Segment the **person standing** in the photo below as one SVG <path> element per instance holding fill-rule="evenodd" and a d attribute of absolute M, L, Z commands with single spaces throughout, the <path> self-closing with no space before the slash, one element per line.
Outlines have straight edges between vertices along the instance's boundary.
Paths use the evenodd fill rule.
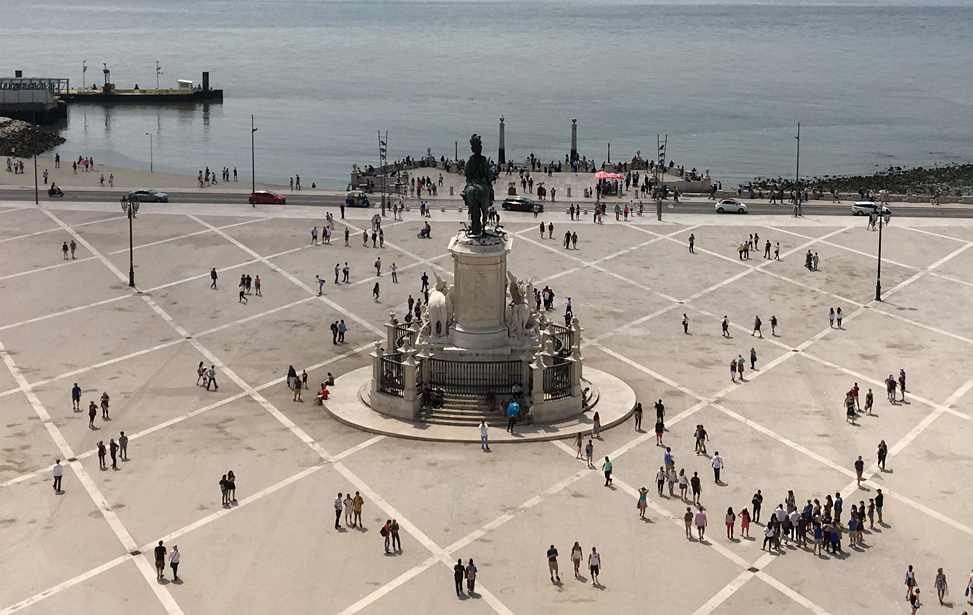
<path fill-rule="evenodd" d="M 81 393 L 81 389 L 76 381 L 71 391 L 72 405 L 74 411 L 78 412 L 81 410 L 80 405 Z"/>
<path fill-rule="evenodd" d="M 317 245 L 318 243 L 318 230 L 316 226 L 313 228 L 311 232 L 311 245 Z"/>
<path fill-rule="evenodd" d="M 601 568 L 601 555 L 597 552 L 595 547 L 592 547 L 592 551 L 589 555 L 588 561 L 589 571 L 592 577 L 592 586 L 598 585 L 598 578 Z"/>
<path fill-rule="evenodd" d="M 353 526 L 359 528 L 363 528 L 362 515 L 362 510 L 364 501 L 357 490 L 353 499 L 353 507 L 354 515 Z"/>
<path fill-rule="evenodd" d="M 682 325 L 684 329 L 684 334 L 689 334 L 688 330 L 689 322 L 688 316 L 685 312 L 683 315 L 682 321 Z"/>
<path fill-rule="evenodd" d="M 863 477 L 864 464 L 862 456 L 858 456 L 858 458 L 854 464 L 855 469 L 857 478 L 857 486 L 860 490 Z"/>
<path fill-rule="evenodd" d="M 714 470 L 715 480 L 716 484 L 721 484 L 720 473 L 724 466 L 724 462 L 718 451 L 716 451 L 711 461 L 711 464 Z"/>
<path fill-rule="evenodd" d="M 886 467 L 886 461 L 888 452 L 888 448 L 884 440 L 881 440 L 877 448 L 878 467 L 884 471 Z"/>
<path fill-rule="evenodd" d="M 684 515 L 683 516 L 684 524 L 685 526 L 686 538 L 692 540 L 692 523 L 694 519 L 694 516 L 690 507 L 687 507 Z"/>
<path fill-rule="evenodd" d="M 690 484 L 692 489 L 693 497 L 693 504 L 698 505 L 700 504 L 701 486 L 701 482 L 698 476 L 698 472 L 694 472 L 690 480 Z"/>
<path fill-rule="evenodd" d="M 639 514 L 640 518 L 644 519 L 647 506 L 647 494 L 648 490 L 644 486 L 639 489 L 639 499 L 637 505 L 638 510 L 639 508 Z"/>
<path fill-rule="evenodd" d="M 585 453 L 587 466 L 589 469 L 593 468 L 593 443 L 590 438 L 585 448 Z"/>
<path fill-rule="evenodd" d="M 458 597 L 462 595 L 463 591 L 463 580 L 465 576 L 465 568 L 463 564 L 462 559 L 458 559 L 457 564 L 453 567 L 454 575 L 454 581 L 456 593 Z"/>
<path fill-rule="evenodd" d="M 745 537 L 749 538 L 750 514 L 746 508 L 744 508 L 739 515 L 741 523 L 741 537 Z"/>
<path fill-rule="evenodd" d="M 641 424 L 643 412 L 641 403 L 637 403 L 634 410 L 635 428 L 636 432 L 641 432 Z M 580 454 L 580 446 L 579 448 L 579 456 Z"/>
<path fill-rule="evenodd" d="M 829 309 L 828 319 L 829 317 L 829 326 L 830 328 L 834 328 L 835 318 L 836 317 L 834 308 L 833 307 Z"/>
<path fill-rule="evenodd" d="M 101 397 L 102 420 L 109 420 L 109 404 L 110 398 L 106 391 L 105 391 Z"/>
<path fill-rule="evenodd" d="M 874 395 L 870 387 L 865 397 L 865 413 L 871 415 L 872 413 L 872 409 L 874 401 Z"/>
<path fill-rule="evenodd" d="M 656 474 L 657 492 L 660 497 L 663 495 L 663 490 L 665 482 L 666 474 L 664 467 L 660 467 Z"/>
<path fill-rule="evenodd" d="M 879 488 L 875 497 L 875 509 L 878 515 L 878 520 L 881 525 L 883 522 L 883 517 L 884 495 L 882 492 L 882 489 Z"/>
<path fill-rule="evenodd" d="M 695 239 L 694 234 L 691 233 L 688 240 L 689 244 L 689 252 L 691 253 L 695 253 L 694 250 Z"/>
<path fill-rule="evenodd" d="M 388 519 L 380 530 L 380 534 L 384 539 L 384 545 L 385 553 L 388 554 L 390 553 L 390 542 L 391 530 L 390 532 L 391 519 Z"/>
<path fill-rule="evenodd" d="M 164 577 L 165 562 L 167 553 L 167 549 L 163 545 L 163 541 L 160 540 L 154 550 L 156 571 L 157 571 L 157 579 L 163 579 Z"/>
<path fill-rule="evenodd" d="M 342 318 L 338 323 L 338 343 L 340 344 L 345 342 L 345 334 L 347 330 L 347 325 Z"/>
<path fill-rule="evenodd" d="M 478 427 L 480 433 L 481 449 L 482 451 L 489 452 L 490 450 L 488 444 L 488 427 L 484 418 Z"/>
<path fill-rule="evenodd" d="M 170 566 L 172 571 L 173 575 L 174 582 L 179 582 L 180 580 L 177 573 L 180 561 L 181 555 L 177 545 L 174 545 L 172 550 L 169 555 Z"/>
<path fill-rule="evenodd" d="M 97 415 L 97 407 L 94 401 L 92 400 L 89 405 L 89 412 L 88 410 L 89 418 L 89 429 L 95 429 L 94 422 Z"/>
<path fill-rule="evenodd" d="M 402 551 L 400 538 L 399 533 L 400 528 L 397 519 L 393 518 L 389 528 L 391 534 L 392 550 L 401 553 Z"/>
<path fill-rule="evenodd" d="M 755 371 L 755 364 L 757 359 L 757 355 L 755 351 L 755 348 L 752 347 L 750 350 L 750 362 L 751 366 L 750 367 L 751 371 Z"/>
<path fill-rule="evenodd" d="M 347 261 L 345 262 L 342 270 L 342 282 L 346 283 L 350 283 L 350 268 Z"/>
<path fill-rule="evenodd" d="M 704 510 L 701 506 L 699 506 L 695 515 L 695 525 L 697 530 L 699 542 L 703 542 L 704 538 L 705 529 L 707 525 L 707 517 Z"/>
<path fill-rule="evenodd" d="M 215 365 L 211 365 L 211 366 L 207 372 L 206 390 L 209 391 L 210 389 L 210 385 L 213 385 L 214 391 L 218 391 L 218 385 L 215 379 Z"/>
<path fill-rule="evenodd" d="M 843 315 L 841 307 L 838 307 L 835 315 L 837 327 L 839 329 L 843 328 L 842 327 L 842 321 Z M 815 265 L 815 269 L 817 268 Z"/>
<path fill-rule="evenodd" d="M 112 461 L 112 468 L 116 470 L 118 469 L 117 464 L 117 459 L 118 445 L 112 437 L 109 444 L 109 451 Z"/>
<path fill-rule="evenodd" d="M 775 533 L 775 523 L 768 523 L 765 528 L 764 539 L 762 545 L 761 550 L 768 550 L 772 549 L 774 545 Z"/>
<path fill-rule="evenodd" d="M 468 593 L 472 596 L 474 594 L 477 569 L 474 563 L 472 558 L 470 558 L 465 572 L 466 576 L 467 584 L 467 589 Z"/>
<path fill-rule="evenodd" d="M 727 315 L 724 315 L 722 322 L 722 333 L 723 337 L 730 337 L 728 330 L 729 325 L 729 321 Z"/>
<path fill-rule="evenodd" d="M 547 551 L 547 556 L 550 576 L 552 582 L 560 582 L 557 558 L 558 552 L 553 543 Z"/>
<path fill-rule="evenodd" d="M 725 520 L 727 536 L 730 540 L 734 540 L 734 533 L 736 517 L 735 513 L 733 511 L 732 507 L 728 507 L 726 515 Z"/>
<path fill-rule="evenodd" d="M 966 593 L 968 597 L 968 603 L 973 606 L 973 574 L 971 574 L 968 583 L 966 590 Z"/>
<path fill-rule="evenodd" d="M 905 577 L 905 584 L 907 588 L 906 600 L 910 600 L 916 590 L 916 584 L 915 576 L 912 565 L 909 565 Z"/>
<path fill-rule="evenodd" d="M 603 470 L 605 475 L 606 482 L 605 483 L 606 488 L 612 484 L 612 476 L 611 478 L 612 470 L 612 462 L 610 461 L 608 456 L 606 456 L 603 466 Z"/>
<path fill-rule="evenodd" d="M 60 462 L 60 459 L 56 459 L 56 461 L 53 467 L 53 487 L 56 494 L 61 494 L 61 486 L 63 474 L 63 467 Z M 973 582 L 973 577 L 971 577 L 971 582 Z"/>
<path fill-rule="evenodd" d="M 397 267 L 395 263 L 393 262 L 390 268 L 391 277 L 393 283 L 398 283 L 397 274 Z"/>
<path fill-rule="evenodd" d="M 69 250 L 67 242 L 63 242 L 62 247 L 62 253 L 64 261 L 69 259 L 68 255 L 69 251 Z"/>
<path fill-rule="evenodd" d="M 333 504 L 335 512 L 335 522 L 334 527 L 336 530 L 340 530 L 340 524 L 341 516 L 343 508 L 343 504 L 342 493 L 339 492 Z"/>
<path fill-rule="evenodd" d="M 703 425 L 699 424 L 697 427 L 695 434 L 696 446 L 696 450 L 697 454 L 707 455 L 706 442 L 708 439 L 708 435 Z"/>
<path fill-rule="evenodd" d="M 346 527 L 354 526 L 353 513 L 354 502 L 350 492 L 345 495 L 343 502 L 344 522 Z"/>
<path fill-rule="evenodd" d="M 772 315 L 770 321 L 772 329 L 772 336 L 776 337 L 776 328 L 778 324 L 778 323 L 777 319 L 775 315 Z"/>
<path fill-rule="evenodd" d="M 753 497 L 751 502 L 753 510 L 753 514 L 752 521 L 759 524 L 761 507 L 762 507 L 763 497 L 761 492 L 758 488 L 757 494 L 756 492 Z"/>

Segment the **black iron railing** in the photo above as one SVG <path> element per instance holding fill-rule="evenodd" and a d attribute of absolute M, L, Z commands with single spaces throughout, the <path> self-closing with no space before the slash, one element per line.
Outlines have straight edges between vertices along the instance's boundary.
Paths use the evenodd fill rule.
<path fill-rule="evenodd" d="M 565 398 L 570 396 L 572 387 L 571 382 L 571 363 L 566 362 L 545 368 L 544 373 L 544 394 L 545 400 L 553 400 Z"/>
<path fill-rule="evenodd" d="M 380 392 L 395 396 L 402 397 L 404 390 L 404 378 L 403 367 L 401 363 L 401 355 L 397 354 L 384 355 L 380 360 L 381 367 Z"/>
<path fill-rule="evenodd" d="M 490 390 L 499 395 L 510 394 L 514 384 L 520 384 L 526 388 L 530 384 L 522 382 L 522 361 L 494 361 L 486 362 L 468 361 L 455 361 L 436 359 L 430 359 L 430 385 L 452 395 L 485 396 Z"/>

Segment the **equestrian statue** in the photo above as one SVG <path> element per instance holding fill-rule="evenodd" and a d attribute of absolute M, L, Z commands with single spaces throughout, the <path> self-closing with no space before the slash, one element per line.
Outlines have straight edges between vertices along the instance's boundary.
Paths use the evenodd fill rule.
<path fill-rule="evenodd" d="M 493 175 L 487 160 L 482 154 L 482 142 L 479 135 L 473 134 L 470 140 L 472 154 L 465 165 L 466 185 L 462 193 L 463 199 L 469 209 L 469 214 L 471 222 L 469 235 L 476 237 L 484 234 L 489 210 L 494 201 L 493 180 Z"/>

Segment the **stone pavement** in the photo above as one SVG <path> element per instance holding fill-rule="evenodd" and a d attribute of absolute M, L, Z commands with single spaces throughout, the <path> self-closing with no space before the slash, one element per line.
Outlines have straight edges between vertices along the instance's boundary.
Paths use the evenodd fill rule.
<path fill-rule="evenodd" d="M 677 467 L 700 473 L 710 525 L 705 542 L 685 539 L 680 518 L 686 504 L 650 489 L 662 456 L 653 434 L 635 432 L 631 422 L 602 433 L 594 454 L 614 461 L 614 485 L 576 459 L 570 441 L 498 444 L 488 456 L 475 444 L 416 442 L 366 433 L 342 425 L 308 400 L 294 403 L 284 381 L 288 364 L 307 371 L 312 389 L 330 371 L 336 375 L 335 396 L 352 395 L 341 376 L 364 365 L 390 309 L 400 310 L 424 271 L 449 275 L 446 245 L 462 214 L 433 212 L 433 239 L 417 240 L 418 215 L 386 225 L 386 248 L 362 248 L 360 233 L 372 211 L 351 212 L 352 245 L 310 246 L 310 227 L 322 225 L 323 210 L 192 204 L 144 205 L 135 223 L 137 293 L 127 287 L 127 222 L 113 203 L 55 204 L 49 209 L 0 204 L 0 397 L 4 415 L 0 472 L 0 615 L 76 612 L 213 613 L 571 613 L 656 611 L 677 614 L 906 612 L 902 582 L 906 566 L 914 564 L 927 610 L 938 611 L 931 580 L 942 565 L 952 586 L 953 613 L 961 612 L 973 538 L 973 502 L 960 479 L 973 471 L 973 378 L 968 365 L 973 323 L 966 312 L 973 299 L 973 226 L 969 220 L 898 219 L 884 232 L 883 303 L 873 302 L 876 236 L 851 216 L 808 218 L 693 215 L 594 225 L 551 213 L 555 239 L 541 239 L 532 215 L 506 214 L 503 222 L 515 236 L 510 271 L 556 290 L 558 311 L 569 295 L 585 331 L 585 364 L 628 382 L 646 408 L 645 429 L 652 431 L 652 401 L 663 398 L 667 411 L 665 443 L 673 448 Z M 789 545 L 773 556 L 759 550 L 762 526 L 752 526 L 753 539 L 726 539 L 721 522 L 726 507 L 747 508 L 756 488 L 765 493 L 764 518 L 791 488 L 800 502 L 841 491 L 846 509 L 879 489 L 886 493 L 885 522 L 844 555 L 817 557 Z M 575 540 L 604 554 L 600 587 L 573 578 L 568 554 Z M 363 494 L 365 528 L 332 529 L 333 497 L 351 490 Z M 854 427 L 845 423 L 841 400 L 854 382 L 876 391 L 876 411 Z M 149 552 L 159 539 L 183 552 L 179 583 L 156 581 Z M 781 245 L 782 261 L 738 260 L 735 245 L 752 232 Z M 702 422 L 726 463 L 722 484 L 713 485 L 709 457 L 693 454 L 693 426 Z M 477 594 L 457 604 L 449 570 L 457 557 L 477 561 Z M 89 430 L 85 413 L 71 412 L 70 387 L 81 385 L 83 406 L 109 392 L 112 418 Z M 130 435 L 129 461 L 100 471 L 94 447 L 121 432 Z M 402 525 L 403 553 L 385 556 L 377 529 L 392 516 Z M 753 347 L 759 359 L 742 384 L 729 382 L 725 363 Z M 887 403 L 882 381 L 903 367 L 909 373 L 907 402 Z M 373 261 L 399 265 L 398 286 L 383 272 L 381 304 L 372 301 Z M 239 304 L 236 284 L 241 274 L 260 275 L 263 295 Z M 231 468 L 237 476 L 237 505 L 221 507 L 218 480 Z M 217 366 L 217 392 L 194 386 L 198 362 Z M 559 548 L 562 585 L 548 581 L 545 552 L 552 542 Z M 329 324 L 339 318 L 350 324 L 346 345 L 329 345 Z M 51 463 L 67 459 L 62 495 L 50 489 Z M 875 446 L 883 438 L 891 450 L 887 472 L 875 467 Z M 866 486 L 856 492 L 853 463 L 859 454 L 866 459 Z M 650 487 L 648 520 L 638 520 L 637 488 Z M 333 285 L 333 265 L 349 262 L 352 283 Z M 832 305 L 845 311 L 842 330 L 828 328 L 827 311 Z M 809 248 L 821 255 L 820 271 L 804 270 L 802 254 Z M 559 239 L 568 228 L 579 233 L 578 250 L 563 250 Z M 61 242 L 78 242 L 77 260 L 62 260 Z M 763 339 L 749 336 L 755 314 L 763 318 Z M 210 290 L 209 268 L 220 271 L 220 290 Z M 731 338 L 721 337 L 719 320 L 729 315 Z M 695 256 L 685 246 L 690 232 L 697 236 Z M 690 336 L 681 332 L 682 313 L 690 317 Z M 776 337 L 770 334 L 770 314 L 780 319 Z M 314 274 L 328 282 L 319 298 Z"/>

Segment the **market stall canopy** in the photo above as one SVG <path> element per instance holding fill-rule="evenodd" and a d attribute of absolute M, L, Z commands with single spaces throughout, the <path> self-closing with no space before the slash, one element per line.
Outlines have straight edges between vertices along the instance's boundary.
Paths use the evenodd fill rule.
<path fill-rule="evenodd" d="M 615 173 L 611 173 L 604 171 L 599 171 L 595 174 L 595 178 L 600 180 L 603 179 L 624 179 L 623 175 Z"/>

